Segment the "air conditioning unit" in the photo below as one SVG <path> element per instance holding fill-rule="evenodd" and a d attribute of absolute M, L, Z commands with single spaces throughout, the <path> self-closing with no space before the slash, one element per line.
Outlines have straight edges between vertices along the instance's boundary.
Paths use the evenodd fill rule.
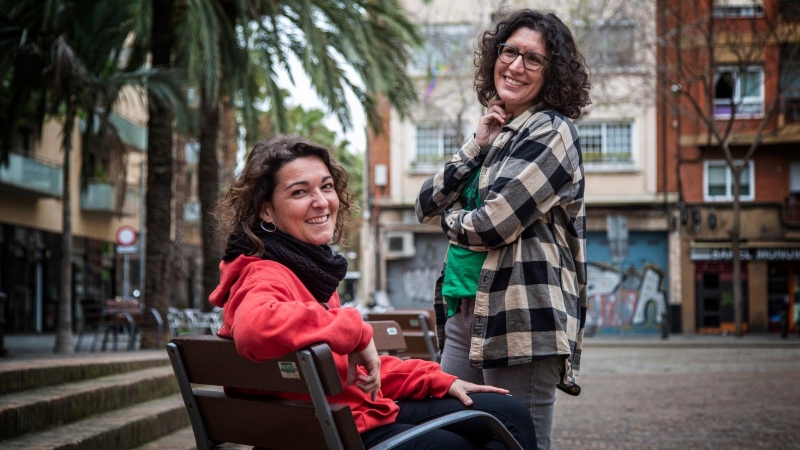
<path fill-rule="evenodd" d="M 385 254 L 387 258 L 404 258 L 416 256 L 416 249 L 414 243 L 414 234 L 409 231 L 390 231 L 386 233 L 385 245 L 386 243 Z"/>

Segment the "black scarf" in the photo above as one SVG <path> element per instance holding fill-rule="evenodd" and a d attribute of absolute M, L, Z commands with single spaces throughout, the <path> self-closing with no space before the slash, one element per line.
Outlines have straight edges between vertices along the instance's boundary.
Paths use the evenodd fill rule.
<path fill-rule="evenodd" d="M 341 254 L 334 255 L 328 245 L 316 246 L 299 241 L 290 236 L 279 231 L 268 233 L 260 229 L 253 231 L 264 245 L 265 252 L 262 258 L 280 263 L 291 270 L 311 293 L 317 301 L 324 304 L 329 300 L 346 274 L 348 262 Z M 240 255 L 253 255 L 257 253 L 258 249 L 248 237 L 243 234 L 237 234 L 229 238 L 223 261 L 230 262 Z"/>

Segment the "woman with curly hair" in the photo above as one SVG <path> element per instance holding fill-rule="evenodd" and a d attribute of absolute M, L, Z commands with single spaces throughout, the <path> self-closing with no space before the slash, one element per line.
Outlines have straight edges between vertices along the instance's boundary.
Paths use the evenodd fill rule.
<path fill-rule="evenodd" d="M 333 254 L 328 244 L 340 239 L 345 218 L 350 210 L 352 194 L 347 187 L 347 174 L 325 147 L 297 137 L 276 136 L 256 144 L 243 170 L 236 178 L 215 211 L 221 224 L 217 231 L 226 248 L 220 268 L 221 282 L 210 297 L 211 303 L 223 308 L 223 324 L 217 335 L 233 339 L 240 355 L 256 361 L 275 358 L 321 341 L 330 347 L 345 389 L 331 398 L 332 402 L 348 405 L 365 446 L 369 448 L 432 418 L 469 409 L 484 411 L 496 417 L 525 450 L 536 449 L 535 429 L 524 405 L 504 389 L 470 383 L 443 372 L 437 363 L 419 360 L 402 360 L 388 356 L 379 356 L 372 338 L 373 331 L 355 308 L 341 308 L 336 289 L 347 271 L 347 260 L 340 255 Z M 397 449 L 500 449 L 504 445 L 482 421 L 472 418 L 413 438 Z"/>
<path fill-rule="evenodd" d="M 443 370 L 474 383 L 503 387 L 527 406 L 533 418 L 539 449 L 549 449 L 556 387 L 576 396 L 581 390 L 575 382 L 578 374 L 586 306 L 584 171 L 577 131 L 569 119 L 579 118 L 582 108 L 590 103 L 587 68 L 569 29 L 554 15 L 523 9 L 515 12 L 482 35 L 476 55 L 475 87 L 480 101 L 487 109 L 475 132 L 439 172 L 424 183 L 415 207 L 421 223 L 441 226 L 450 242 L 442 276 L 437 283 L 434 300 Z"/>

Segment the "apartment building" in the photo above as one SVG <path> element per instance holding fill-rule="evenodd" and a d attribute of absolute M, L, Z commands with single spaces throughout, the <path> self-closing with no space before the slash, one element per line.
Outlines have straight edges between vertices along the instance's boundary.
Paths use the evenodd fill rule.
<path fill-rule="evenodd" d="M 567 2 L 557 7 L 551 2 L 517 1 L 507 7 L 554 11 L 573 31 L 592 70 L 592 104 L 576 123 L 580 134 L 586 170 L 587 234 L 590 309 L 588 316 L 592 329 L 601 332 L 657 332 L 663 313 L 680 300 L 672 295 L 668 275 L 672 261 L 669 249 L 676 244 L 668 231 L 667 206 L 675 201 L 675 194 L 658 191 L 658 164 L 656 156 L 655 50 L 651 39 L 655 32 L 654 2 L 603 2 Z M 434 173 L 474 130 L 483 111 L 473 88 L 473 52 L 480 34 L 491 27 L 507 11 L 497 2 L 471 1 L 461 2 L 405 0 L 405 8 L 421 26 L 427 40 L 425 46 L 414 54 L 410 70 L 416 80 L 420 100 L 408 117 L 402 117 L 388 106 L 383 106 L 384 133 L 369 135 L 367 162 L 368 209 L 363 234 L 363 286 L 366 299 L 387 297 L 395 308 L 431 307 L 434 281 L 439 277 L 448 242 L 439 228 L 418 224 L 413 205 L 423 181 Z M 622 216 L 628 230 L 627 257 L 612 260 L 607 235 L 607 217 Z"/>
<path fill-rule="evenodd" d="M 59 293 L 61 251 L 63 155 L 61 148 L 61 124 L 52 120 L 44 127 L 41 138 L 36 141 L 30 133 L 19 133 L 7 167 L 0 167 L 0 290 L 6 294 L 3 311 L 6 333 L 37 333 L 55 331 Z M 71 182 L 73 221 L 73 253 L 70 257 L 73 265 L 72 295 L 76 302 L 83 297 L 111 298 L 117 295 L 132 295 L 133 289 L 139 289 L 139 258 L 136 252 L 124 256 L 117 253 L 116 232 L 125 225 L 140 230 L 141 196 L 142 188 L 139 181 L 144 164 L 146 141 L 146 121 L 129 109 L 112 114 L 112 120 L 129 150 L 125 198 L 121 208 L 117 207 L 117 188 L 106 175 L 105 161 L 91 162 L 95 169 L 85 189 L 81 189 L 79 172 L 82 162 L 81 151 L 72 151 L 70 164 L 72 168 Z M 80 124 L 76 124 L 72 146 L 80 150 Z M 123 266 L 128 267 L 127 274 L 123 272 Z"/>
<path fill-rule="evenodd" d="M 52 120 L 44 127 L 41 139 L 34 139 L 30 133 L 19 133 L 7 167 L 0 167 L 0 291 L 6 298 L 2 305 L 5 333 L 45 333 L 55 331 L 60 281 L 60 264 L 63 257 L 61 247 L 63 181 L 62 124 Z M 72 290 L 74 323 L 80 323 L 81 310 L 78 306 L 82 298 L 135 297 L 142 288 L 141 238 L 132 246 L 118 246 L 117 233 L 122 227 L 130 227 L 141 237 L 147 138 L 147 113 L 139 102 L 122 102 L 110 117 L 128 151 L 124 202 L 118 207 L 118 189 L 107 174 L 108 161 L 92 161 L 93 174 L 85 188 L 81 188 L 79 171 L 82 164 L 80 130 L 84 124 L 76 124 L 71 157 L 71 196 L 73 239 L 73 271 Z M 188 298 L 199 297 L 201 289 L 197 288 L 199 273 L 196 262 L 199 257 L 199 213 L 195 195 L 188 193 L 184 216 L 186 225 L 184 241 L 190 245 L 186 256 L 196 264 L 189 264 L 189 281 L 186 288 Z M 188 183 L 187 192 L 196 192 L 196 145 L 189 142 L 186 146 Z"/>
<path fill-rule="evenodd" d="M 754 332 L 778 331 L 782 312 L 788 314 L 791 329 L 797 329 L 800 313 L 800 211 L 797 207 L 800 197 L 800 129 L 797 110 L 800 98 L 800 69 L 798 47 L 789 37 L 798 30 L 798 2 L 785 0 L 719 0 L 696 5 L 682 0 L 660 0 L 658 9 L 667 15 L 658 18 L 660 36 L 666 37 L 659 47 L 660 78 L 657 114 L 660 170 L 665 176 L 658 179 L 658 192 L 676 192 L 680 200 L 671 207 L 670 234 L 678 242 L 670 256 L 678 263 L 670 275 L 681 302 L 681 331 L 689 333 L 722 333 L 734 330 L 733 269 L 730 231 L 734 223 L 734 175 L 719 142 L 728 142 L 733 162 L 743 169 L 740 177 L 741 222 L 741 278 L 743 289 L 743 329 Z M 751 158 L 746 156 L 756 142 Z"/>

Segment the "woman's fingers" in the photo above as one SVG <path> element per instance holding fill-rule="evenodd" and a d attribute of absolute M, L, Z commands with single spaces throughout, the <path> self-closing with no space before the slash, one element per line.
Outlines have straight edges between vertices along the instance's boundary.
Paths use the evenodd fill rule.
<path fill-rule="evenodd" d="M 469 394 L 476 393 L 487 393 L 508 394 L 508 390 L 492 386 L 475 384 L 456 379 L 451 385 L 448 391 L 448 394 L 459 399 L 465 406 L 471 406 L 473 402 L 469 396 Z"/>
<path fill-rule="evenodd" d="M 478 392 L 485 393 L 491 393 L 508 394 L 509 392 L 508 390 L 492 386 L 484 385 L 472 385 L 472 387 L 468 389 L 470 393 L 474 393 Z"/>

